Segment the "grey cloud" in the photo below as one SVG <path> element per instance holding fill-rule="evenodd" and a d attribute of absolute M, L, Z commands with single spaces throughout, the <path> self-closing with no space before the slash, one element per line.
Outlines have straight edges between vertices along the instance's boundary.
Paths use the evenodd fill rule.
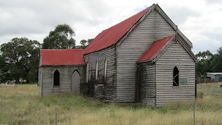
<path fill-rule="evenodd" d="M 175 6 L 168 9 L 168 14 L 177 25 L 183 24 L 189 17 L 197 17 L 201 15 L 201 13 L 193 10 L 187 7 L 179 7 Z"/>
<path fill-rule="evenodd" d="M 12 4 L 10 4 L 1 2 L 0 5 L 2 14 L 3 13 L 5 13 L 5 15 L 8 15 L 8 18 L 4 18 L 6 19 L 0 21 L 2 27 L 1 28 L 1 35 L 4 35 L 9 33 L 13 34 L 26 33 L 32 32 L 35 33 L 39 33 L 43 31 L 46 27 L 47 29 L 47 25 L 52 23 L 53 22 L 57 22 L 61 19 L 63 19 L 63 17 L 58 16 L 61 15 L 65 17 L 66 17 L 65 14 L 58 13 L 59 11 L 55 12 L 53 11 L 49 8 L 47 8 L 49 11 L 46 10 L 46 6 L 45 8 L 43 7 L 37 8 L 38 5 L 34 6 L 34 4 L 30 6 L 28 1 L 26 4 L 24 0 L 20 2 L 22 3 L 16 4 L 16 2 L 8 2 Z M 5 16 L 0 14 L 0 17 Z M 55 17 L 55 14 L 59 14 L 57 15 Z M 23 6 L 26 5 L 27 3 L 27 6 Z"/>
<path fill-rule="evenodd" d="M 204 0 L 209 4 L 222 4 L 222 1 L 220 0 Z"/>
<path fill-rule="evenodd" d="M 109 3 L 113 1 L 97 0 L 32 0 L 0 0 L 0 41 L 7 41 L 12 38 L 16 36 L 17 37 L 23 36 L 30 37 L 30 39 L 36 39 L 40 41 L 47 35 L 49 31 L 53 29 L 57 24 L 67 23 L 75 30 L 78 37 L 81 36 L 81 37 L 77 39 L 87 39 L 87 37 L 93 37 L 102 30 L 120 21 L 126 17 L 118 11 L 122 9 L 116 8 L 116 4 L 123 5 L 128 8 L 124 9 L 124 13 L 131 15 L 147 7 L 146 2 L 139 4 L 135 4 L 136 7 L 133 9 L 129 9 L 130 7 L 134 7 L 134 3 L 126 0 L 118 1 L 121 3 Z M 187 24 L 184 29 L 188 28 L 190 32 L 194 33 L 199 31 L 200 35 L 207 36 L 208 38 L 207 40 L 193 39 L 192 41 L 194 45 L 194 51 L 204 50 L 209 49 L 215 51 L 220 46 L 222 46 L 222 41 L 220 29 L 217 28 L 210 31 L 206 30 L 206 32 L 202 33 L 201 29 L 197 29 L 199 25 L 198 24 L 202 25 L 201 21 L 196 24 L 191 24 L 191 30 Z M 172 5 L 168 4 L 160 7 L 168 7 L 163 9 L 175 23 L 179 26 L 183 26 L 184 22 L 189 23 L 189 18 L 196 17 L 197 19 L 204 14 L 200 9 L 192 9 L 193 6 L 180 6 Z M 216 5 L 218 9 L 222 7 L 217 5 L 222 3 L 222 0 L 204 0 L 210 3 L 211 8 Z M 130 5 L 126 4 L 127 1 Z M 207 45 L 213 43 L 212 45 Z"/>
<path fill-rule="evenodd" d="M 222 47 L 222 32 L 219 31 L 215 29 L 213 30 L 212 30 L 208 32 L 206 31 L 201 34 L 201 36 L 206 37 L 202 39 L 193 40 L 194 50 L 197 54 L 198 51 L 202 51 L 209 50 L 214 53 L 221 47 Z M 218 32 L 213 32 L 213 31 L 217 31 Z"/>
<path fill-rule="evenodd" d="M 9 8 L 11 9 L 6 9 L 3 11 L 0 10 L 1 13 L 5 13 L 3 14 L 4 15 L 0 14 L 0 18 L 3 18 L 0 21 L 1 26 L 0 35 L 11 34 L 17 34 L 22 32 L 26 33 L 31 32 L 38 33 L 42 32 L 42 28 L 44 29 L 37 21 L 34 15 L 30 10 L 26 9 L 15 9 Z"/>
<path fill-rule="evenodd" d="M 58 24 L 64 23 L 71 24 L 78 24 L 82 23 L 86 25 L 97 25 L 101 22 L 104 15 L 110 10 L 108 5 L 101 0 L 96 0 L 92 1 L 84 0 L 79 1 L 75 0 L 74 1 L 70 0 L 62 1 L 64 0 L 53 1 L 55 0 L 38 0 L 34 1 L 28 0 L 8 0 L 6 1 L 0 1 L 0 19 L 1 17 L 0 24 L 1 24 L 0 37 L 2 37 L 8 34 L 12 35 L 13 34 L 15 35 L 32 33 L 34 34 L 43 33 L 47 33 L 54 27 Z"/>
<path fill-rule="evenodd" d="M 194 53 L 198 53 L 200 51 L 204 51 L 209 50 L 214 53 L 216 53 L 217 49 L 220 49 L 218 48 L 222 47 L 222 42 L 220 41 L 215 40 L 211 40 L 207 39 L 208 40 L 203 40 L 193 41 L 193 45 L 194 47 L 193 49 Z"/>
<path fill-rule="evenodd" d="M 203 35 L 208 36 L 209 39 L 213 41 L 220 41 L 221 42 L 221 45 L 222 45 L 222 32 L 206 32 L 206 33 L 203 33 Z M 221 47 L 222 47 L 222 46 Z"/>

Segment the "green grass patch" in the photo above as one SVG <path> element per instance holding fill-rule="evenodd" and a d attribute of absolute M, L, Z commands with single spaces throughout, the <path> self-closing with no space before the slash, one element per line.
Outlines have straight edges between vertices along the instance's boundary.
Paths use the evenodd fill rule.
<path fill-rule="evenodd" d="M 53 95 L 42 97 L 38 96 L 38 87 L 35 85 L 19 85 L 7 87 L 5 86 L 0 86 L 0 125 L 52 125 L 57 123 L 57 125 L 126 125 L 185 125 L 192 124 L 193 120 L 193 103 L 180 103 L 172 104 L 157 108 L 140 104 L 125 104 L 105 103 L 89 98 L 79 96 L 65 95 Z M 220 125 L 222 122 L 222 88 L 219 87 L 220 83 L 216 83 L 212 84 L 202 84 L 198 85 L 198 98 L 196 102 L 196 125 Z"/>

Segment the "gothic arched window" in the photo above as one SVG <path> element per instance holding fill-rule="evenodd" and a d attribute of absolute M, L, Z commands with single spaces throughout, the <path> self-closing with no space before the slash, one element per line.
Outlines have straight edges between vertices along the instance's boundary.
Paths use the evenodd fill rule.
<path fill-rule="evenodd" d="M 54 73 L 53 80 L 53 86 L 60 86 L 60 74 L 58 70 L 57 69 Z"/>
<path fill-rule="evenodd" d="M 177 67 L 175 66 L 173 70 L 173 86 L 179 86 L 179 71 Z"/>

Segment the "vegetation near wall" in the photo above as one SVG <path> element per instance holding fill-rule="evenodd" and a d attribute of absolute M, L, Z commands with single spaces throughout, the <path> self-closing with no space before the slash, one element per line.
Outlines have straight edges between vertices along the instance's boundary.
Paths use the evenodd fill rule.
<path fill-rule="evenodd" d="M 61 125 L 150 125 L 189 125 L 193 124 L 193 103 L 182 103 L 172 104 L 162 107 L 157 108 L 144 106 L 140 104 L 106 104 L 92 99 L 69 95 L 54 95 L 43 97 L 42 98 L 37 95 L 38 87 L 35 85 L 26 85 L 6 86 L 0 85 L 0 125 L 46 125 L 56 124 Z M 198 98 L 196 102 L 196 119 L 195 121 L 197 125 L 220 125 L 222 122 L 222 88 L 218 86 L 222 84 L 222 83 L 215 84 L 198 84 Z"/>
<path fill-rule="evenodd" d="M 14 38 L 7 43 L 2 44 L 0 47 L 0 83 L 9 81 L 13 81 L 17 83 L 24 82 L 33 82 L 37 81 L 38 77 L 39 54 L 40 48 L 40 44 L 38 41 L 34 40 L 30 40 L 27 38 L 21 37 L 23 38 Z"/>

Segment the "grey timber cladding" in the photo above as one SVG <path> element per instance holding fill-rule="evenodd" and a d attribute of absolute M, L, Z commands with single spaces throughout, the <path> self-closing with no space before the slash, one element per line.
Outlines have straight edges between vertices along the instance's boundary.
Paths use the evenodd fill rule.
<path fill-rule="evenodd" d="M 39 78 L 40 90 L 39 94 L 43 96 L 46 95 L 53 93 L 73 93 L 72 90 L 72 75 L 74 71 L 78 71 L 78 72 L 80 75 L 80 82 L 83 83 L 85 82 L 85 70 L 84 66 L 60 66 L 58 67 L 40 67 L 39 74 Z M 60 86 L 58 87 L 54 87 L 53 84 L 53 77 L 54 73 L 57 69 L 58 70 L 60 74 Z"/>
<path fill-rule="evenodd" d="M 98 78 L 100 78 L 104 77 L 105 71 L 105 60 L 107 60 L 107 69 L 106 76 L 105 81 L 106 79 L 105 92 L 105 97 L 107 101 L 111 101 L 115 100 L 115 96 L 116 88 L 115 90 L 116 78 L 116 50 L 115 46 L 111 46 L 111 47 L 104 49 L 100 51 L 88 54 L 84 56 L 86 64 L 88 65 L 89 71 L 89 81 L 91 80 L 91 76 L 92 78 L 95 74 L 96 68 L 96 62 L 98 62 Z"/>
<path fill-rule="evenodd" d="M 117 45 L 117 101 L 120 102 L 132 102 L 135 100 L 135 96 L 136 68 L 136 63 L 138 59 L 152 43 L 154 40 L 159 39 L 176 33 L 173 29 L 155 9 L 154 8 L 147 16 L 125 39 L 118 44 Z"/>
<path fill-rule="evenodd" d="M 166 50 L 159 58 L 156 63 L 156 105 L 159 106 L 167 103 L 171 103 L 179 101 L 192 101 L 195 97 L 195 63 L 193 59 L 191 57 L 179 43 L 175 41 L 173 41 Z M 179 86 L 173 86 L 173 69 L 176 65 L 179 70 Z M 181 82 L 185 80 L 186 82 L 184 83 Z"/>

